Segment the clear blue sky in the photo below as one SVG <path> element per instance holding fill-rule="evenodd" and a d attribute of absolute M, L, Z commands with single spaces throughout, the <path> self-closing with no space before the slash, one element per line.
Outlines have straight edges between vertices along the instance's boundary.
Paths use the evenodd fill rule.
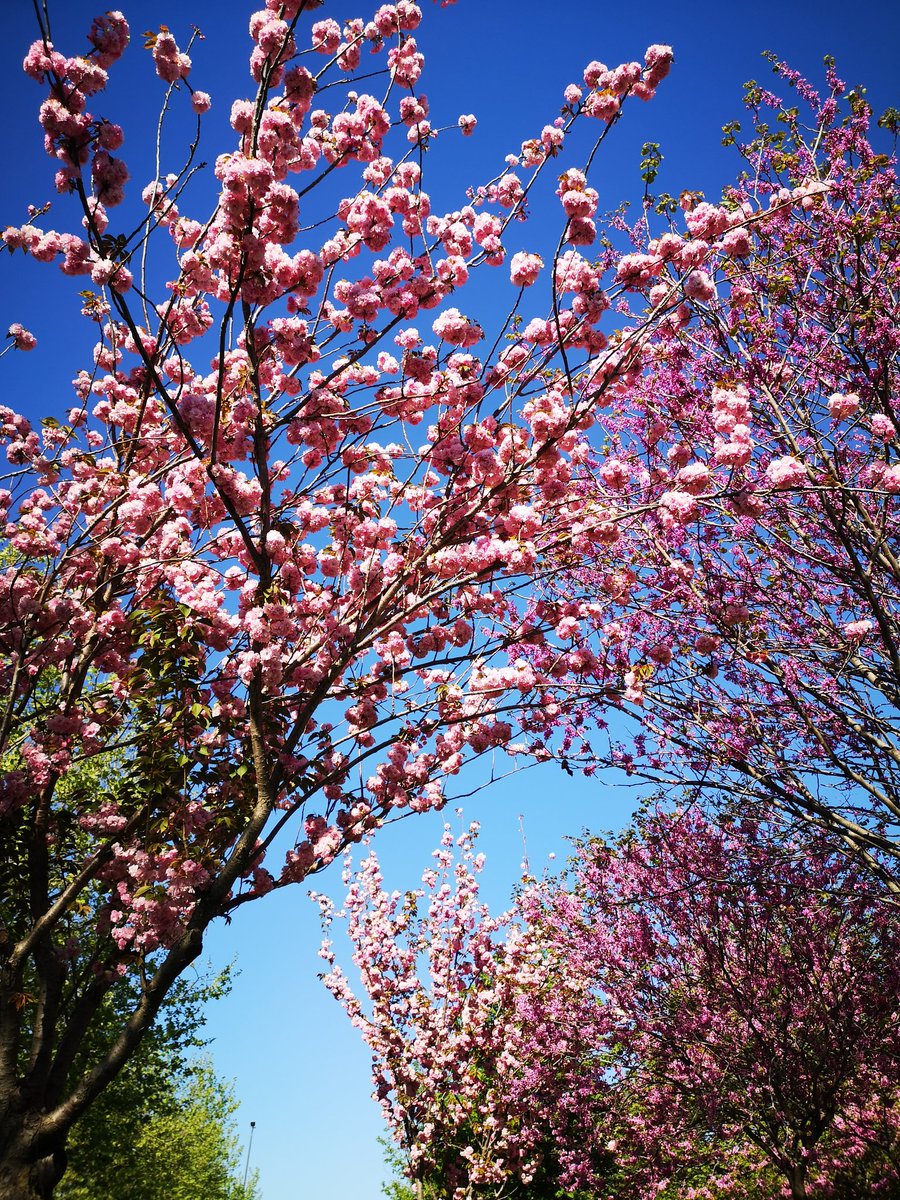
<path fill-rule="evenodd" d="M 639 57 L 649 42 L 672 43 L 677 64 L 653 104 L 635 105 L 615 132 L 595 176 L 603 208 L 639 194 L 637 165 L 642 141 L 660 141 L 666 160 L 658 186 L 675 194 L 688 187 L 714 198 L 739 168 L 734 154 L 720 146 L 720 126 L 741 113 L 741 84 L 749 78 L 771 79 L 760 53 L 769 48 L 817 81 L 823 54 L 833 53 L 847 82 L 866 84 L 876 113 L 900 101 L 896 53 L 900 38 L 900 5 L 882 0 L 860 0 L 853 4 L 791 0 L 716 5 L 654 0 L 617 6 L 594 0 L 463 0 L 447 10 L 422 0 L 426 18 L 419 39 L 430 59 L 420 86 L 430 97 L 434 123 L 452 122 L 460 112 L 475 112 L 480 122 L 474 139 L 440 141 L 430 185 L 438 210 L 463 204 L 461 189 L 492 174 L 500 158 L 558 113 L 562 89 L 592 57 L 612 64 Z M 260 1170 L 264 1200 L 377 1200 L 381 1176 L 380 1115 L 369 1097 L 368 1056 L 341 1012 L 317 981 L 319 932 L 316 912 L 300 887 L 243 910 L 229 928 L 217 927 L 207 941 L 214 965 L 236 958 L 241 972 L 231 996 L 209 1012 L 217 1069 L 237 1082 L 243 1132 L 251 1118 L 257 1122 L 252 1164 Z M 182 41 L 192 22 L 207 36 L 194 53 L 193 83 L 212 94 L 214 107 L 205 124 L 205 156 L 229 149 L 227 115 L 232 98 L 247 94 L 248 6 L 232 0 L 118 0 L 132 25 L 133 45 L 114 78 L 107 103 L 95 108 L 126 127 L 125 157 L 141 185 L 151 177 L 152 130 L 160 94 L 138 35 L 165 22 Z M 566 855 L 565 837 L 587 826 L 610 828 L 626 822 L 635 794 L 596 782 L 571 780 L 553 767 L 496 783 L 466 803 L 466 815 L 483 821 L 488 897 L 503 907 L 523 857 L 518 815 L 523 814 L 532 868 L 540 868 L 549 852 Z M 8 355 L 0 365 L 4 400 L 40 415 L 61 415 L 69 400 L 68 381 L 88 359 L 75 296 L 83 281 L 65 281 L 56 270 L 2 256 L 0 327 L 18 319 L 37 334 L 40 348 L 31 355 Z M 54 199 L 54 214 L 65 205 L 52 194 L 50 161 L 42 154 L 35 114 L 42 91 L 19 72 L 22 55 L 35 34 L 31 0 L 5 0 L 0 89 L 10 142 L 2 186 L 1 224 L 23 222 L 26 204 Z M 439 836 L 441 818 L 431 814 L 402 822 L 379 836 L 389 886 L 413 887 Z M 80 52 L 95 5 L 78 0 L 49 0 L 56 42 L 66 53 Z M 371 16 L 369 9 L 328 3 L 315 16 Z M 338 873 L 316 885 L 340 894 Z M 559 167 L 581 163 L 564 154 Z M 74 228 L 61 214 L 58 227 Z"/>

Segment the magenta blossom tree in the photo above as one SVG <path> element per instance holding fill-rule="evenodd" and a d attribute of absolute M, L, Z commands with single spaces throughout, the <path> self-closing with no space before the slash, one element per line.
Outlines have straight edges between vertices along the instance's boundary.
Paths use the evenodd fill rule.
<path fill-rule="evenodd" d="M 848 91 L 829 65 L 824 98 L 789 69 L 776 67 L 780 87 L 792 89 L 793 109 L 757 85 L 748 85 L 752 140 L 742 147 L 747 171 L 716 205 L 687 193 L 667 229 L 652 212 L 634 234 L 638 249 L 619 263 L 618 278 L 646 300 L 648 311 L 669 305 L 668 319 L 656 324 L 638 383 L 614 394 L 604 420 L 609 446 L 583 477 L 587 503 L 643 516 L 620 523 L 620 541 L 566 581 L 563 593 L 595 601 L 597 640 L 583 641 L 592 678 L 610 703 L 632 718 L 633 742 L 620 734 L 602 758 L 680 790 L 685 784 L 812 823 L 865 859 L 895 893 L 900 885 L 900 626 L 898 622 L 898 495 L 900 491 L 900 317 L 897 282 L 900 265 L 900 214 L 893 160 L 872 146 L 869 109 L 861 93 Z M 599 709 L 591 703 L 580 729 L 598 755 L 597 741 L 589 731 Z M 896 113 L 881 122 L 896 132 Z"/>
<path fill-rule="evenodd" d="M 582 661 L 555 632 L 571 603 L 530 604 L 532 585 L 617 535 L 604 513 L 586 513 L 571 484 L 602 397 L 637 377 L 653 315 L 630 318 L 611 249 L 590 262 L 579 251 L 595 244 L 597 196 L 584 171 L 565 160 L 574 127 L 589 129 L 588 163 L 632 96 L 648 100 L 670 67 L 669 47 L 651 46 L 643 63 L 589 64 L 545 126 L 451 212 L 433 212 L 425 177 L 434 136 L 415 33 L 423 14 L 411 0 L 381 5 L 367 18 L 317 19 L 318 0 L 270 0 L 250 17 L 252 91 L 231 106 L 232 141 L 214 158 L 215 202 L 199 211 L 190 194 L 209 96 L 191 83 L 192 58 L 165 26 L 146 39 L 167 111 L 191 108 L 197 131 L 186 162 L 167 165 L 161 141 L 156 172 L 138 182 L 142 215 L 130 221 L 123 127 L 96 111 L 111 70 L 137 70 L 126 17 L 113 11 L 93 21 L 84 47 L 56 47 L 44 20 L 23 66 L 41 94 L 39 120 L 66 226 L 49 227 L 44 206 L 2 234 L 5 247 L 80 282 L 83 315 L 96 331 L 94 351 L 40 425 L 3 405 L 0 426 L 9 472 L 0 496 L 6 538 L 0 575 L 2 907 L 0 938 L 0 1198 L 49 1197 L 63 1169 L 66 1132 L 130 1057 L 175 979 L 198 955 L 208 924 L 272 890 L 306 879 L 392 815 L 441 807 L 447 782 L 470 760 L 499 748 L 546 756 Z M 534 183 L 549 167 L 559 179 L 557 248 L 510 250 Z M 486 334 L 463 299 L 467 279 L 492 267 L 510 278 L 508 315 Z M 123 979 L 140 981 L 138 1002 L 85 1066 L 80 1055 L 107 999 Z M 524 650 L 553 644 L 552 669 L 537 667 Z M 34 351 L 34 339 L 17 323 L 10 331 L 14 351 Z M 455 136 L 472 133 L 475 117 L 452 115 Z M 530 310 L 527 291 L 541 275 L 547 287 Z"/>
<path fill-rule="evenodd" d="M 900 1018 L 899 924 L 894 903 L 885 900 L 867 873 L 830 848 L 826 838 L 799 841 L 751 819 L 718 826 L 695 810 L 648 816 L 610 845 L 590 842 L 580 853 L 572 889 L 529 893 L 525 904 L 532 930 L 575 978 L 589 981 L 597 1001 L 592 1022 L 579 1013 L 582 1034 L 593 1053 L 605 1047 L 613 1053 L 601 1057 L 605 1103 L 615 1120 L 623 1161 L 646 1194 L 672 1184 L 676 1196 L 742 1195 L 748 1179 L 757 1178 L 757 1191 L 767 1195 L 773 1169 L 782 1193 L 793 1198 L 833 1195 L 845 1175 L 877 1149 L 874 1171 L 857 1179 L 860 1196 L 897 1186 L 898 1076 L 896 1042 Z M 691 1191 L 692 1168 L 708 1154 L 710 1139 L 719 1150 L 718 1171 L 706 1190 Z M 550 992 L 525 999 L 521 1016 L 554 1012 L 563 1025 L 567 1016 Z"/>

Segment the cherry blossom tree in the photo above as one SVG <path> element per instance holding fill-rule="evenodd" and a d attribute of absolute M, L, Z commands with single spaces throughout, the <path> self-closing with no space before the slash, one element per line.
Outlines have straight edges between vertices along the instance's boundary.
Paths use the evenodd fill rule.
<path fill-rule="evenodd" d="M 896 1042 L 900 1011 L 897 955 L 900 921 L 868 874 L 831 849 L 825 839 L 796 841 L 752 819 L 718 827 L 696 810 L 649 816 L 608 846 L 590 842 L 580 854 L 573 887 L 546 898 L 532 891 L 529 922 L 574 977 L 590 980 L 597 1003 L 592 1024 L 580 1013 L 582 1035 L 595 1053 L 604 1046 L 615 1052 L 600 1058 L 620 1156 L 642 1190 L 672 1184 L 671 1195 L 741 1195 L 749 1180 L 756 1180 L 757 1194 L 789 1194 L 792 1198 L 831 1195 L 843 1175 L 877 1149 L 872 1194 L 897 1185 L 898 1085 Z M 713 1173 L 704 1190 L 691 1191 L 696 1162 L 708 1160 L 711 1140 Z M 567 1016 L 551 994 L 535 994 L 537 1013 L 549 1011 L 563 1024 Z M 531 999 L 522 1008 L 523 1019 L 530 1017 Z"/>
<path fill-rule="evenodd" d="M 900 1096 L 896 1045 L 900 1015 L 899 922 L 868 874 L 821 838 L 800 842 L 752 819 L 721 826 L 694 810 L 647 816 L 612 842 L 585 842 L 569 880 L 526 882 L 512 911 L 494 919 L 478 900 L 477 877 L 483 863 L 466 834 L 455 864 L 449 830 L 420 891 L 404 896 L 386 891 L 374 854 L 350 875 L 344 918 L 360 985 L 339 966 L 331 940 L 322 949 L 331 968 L 325 978 L 373 1052 L 373 1081 L 394 1138 L 407 1157 L 409 1176 L 446 1198 L 579 1195 L 704 1200 L 893 1195 L 900 1184 Z"/>
<path fill-rule="evenodd" d="M 418 889 L 403 894 L 386 890 L 377 855 L 371 850 L 356 870 L 345 869 L 346 899 L 340 911 L 327 896 L 317 895 L 327 935 L 321 953 L 329 967 L 322 981 L 341 1004 L 372 1053 L 374 1088 L 406 1173 L 422 1194 L 449 1200 L 556 1196 L 569 1143 L 593 1136 L 594 1122 L 583 1125 L 583 1112 L 564 1117 L 563 1074 L 548 1069 L 551 1062 L 581 1052 L 574 1019 L 563 1031 L 558 1022 L 539 1052 L 547 1025 L 533 1011 L 534 1025 L 523 1021 L 520 1009 L 522 994 L 551 994 L 572 1015 L 578 1002 L 594 1004 L 591 990 L 577 980 L 578 997 L 569 991 L 564 957 L 554 956 L 549 944 L 538 949 L 516 908 L 494 917 L 480 898 L 479 878 L 486 858 L 477 851 L 478 824 L 474 823 L 455 840 L 449 824 Z M 346 973 L 340 961 L 343 942 L 352 944 L 355 972 Z M 335 922 L 347 935 L 334 940 L 331 929 Z"/>
<path fill-rule="evenodd" d="M 404 894 L 385 891 L 377 856 L 371 851 L 355 873 L 346 872 L 348 892 L 340 917 L 344 918 L 362 983 L 360 999 L 335 956 L 335 948 L 327 937 L 321 953 L 330 968 L 322 978 L 333 995 L 341 1002 L 372 1052 L 374 1089 L 396 1143 L 405 1151 L 410 1177 L 420 1185 L 439 1178 L 448 1196 L 471 1185 L 480 1194 L 506 1194 L 510 1176 L 530 1179 L 535 1169 L 532 1140 L 509 1088 L 519 1066 L 511 1042 L 516 1030 L 511 977 L 502 970 L 499 951 L 509 913 L 493 920 L 478 895 L 483 855 L 475 855 L 475 824 L 455 842 L 448 824 L 433 866 L 425 871 L 420 889 Z M 332 900 L 317 895 L 327 931 L 337 915 Z"/>
<path fill-rule="evenodd" d="M 0 407 L 9 476 L 0 498 L 7 538 L 0 591 L 3 912 L 0 951 L 0 1197 L 49 1197 L 63 1169 L 66 1133 L 132 1055 L 173 983 L 199 953 L 208 924 L 272 890 L 306 879 L 393 815 L 439 808 L 465 762 L 502 748 L 545 757 L 582 662 L 553 631 L 576 611 L 568 602 L 531 603 L 532 585 L 616 535 L 606 516 L 586 514 L 570 483 L 604 396 L 636 379 L 654 314 L 631 316 L 608 245 L 590 265 L 575 249 L 595 243 L 598 197 L 585 170 L 631 96 L 648 100 L 669 69 L 671 49 L 652 45 L 642 63 L 590 64 L 543 127 L 452 211 L 435 213 L 424 185 L 435 137 L 414 33 L 423 14 L 412 0 L 380 5 L 370 18 L 315 19 L 319 0 L 270 0 L 250 17 L 252 94 L 232 104 L 233 141 L 214 161 L 217 197 L 206 209 L 191 200 L 210 96 L 191 82 L 193 51 L 164 26 L 146 40 L 163 96 L 160 130 L 177 104 L 189 109 L 197 130 L 185 162 L 169 172 L 163 137 L 134 222 L 122 126 L 94 111 L 129 44 L 127 18 L 111 11 L 92 23 L 85 50 L 54 45 L 45 9 L 23 67 L 42 93 L 39 121 L 71 228 L 49 227 L 45 205 L 3 232 L 4 247 L 84 282 L 80 308 L 96 334 L 92 360 L 75 365 L 73 391 L 37 426 L 23 414 Z M 550 168 L 558 177 L 558 244 L 512 252 L 535 183 Z M 460 296 L 468 278 L 494 267 L 510 275 L 508 315 L 486 333 Z M 140 981 L 136 1004 L 82 1072 L 80 1050 L 122 980 Z M 585 129 L 584 171 L 564 160 L 577 130 Z M 42 354 L 18 322 L 10 328 L 11 350 Z M 536 666 L 524 649 L 557 644 L 551 671 Z M 476 118 L 464 113 L 443 138 L 472 134 Z M 544 298 L 526 309 L 539 276 Z"/>
<path fill-rule="evenodd" d="M 849 92 L 829 64 L 824 98 L 788 68 L 775 65 L 780 87 L 793 90 L 794 108 L 754 83 L 747 88 L 753 140 L 742 146 L 746 171 L 717 205 L 683 193 L 683 214 L 664 196 L 656 207 L 670 217 L 667 230 L 650 208 L 633 236 L 638 248 L 619 263 L 618 276 L 654 307 L 668 305 L 636 386 L 614 396 L 604 420 L 609 444 L 585 478 L 586 502 L 641 516 L 619 522 L 620 540 L 586 573 L 576 569 L 566 583 L 566 594 L 594 599 L 599 643 L 585 639 L 592 677 L 610 704 L 631 716 L 634 741 L 617 727 L 606 752 L 590 737 L 592 754 L 661 782 L 727 797 L 740 809 L 752 802 L 820 827 L 869 863 L 895 892 L 900 886 L 900 741 L 898 605 L 898 404 L 900 215 L 893 161 L 870 142 L 871 113 L 862 92 Z M 572 744 L 602 710 L 592 703 Z M 896 132 L 898 116 L 889 112 L 880 124 Z M 737 123 L 726 128 L 731 143 L 743 136 Z"/>

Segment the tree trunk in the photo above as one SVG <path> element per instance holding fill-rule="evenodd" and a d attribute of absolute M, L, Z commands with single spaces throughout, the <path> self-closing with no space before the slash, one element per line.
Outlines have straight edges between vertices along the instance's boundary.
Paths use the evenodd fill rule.
<path fill-rule="evenodd" d="M 792 1200 L 807 1200 L 808 1194 L 806 1187 L 806 1182 L 807 1168 L 805 1163 L 800 1163 L 789 1168 L 787 1172 L 788 1182 L 790 1187 Z"/>
<path fill-rule="evenodd" d="M 52 1200 L 54 1190 L 65 1170 L 66 1160 L 64 1145 L 37 1147 L 35 1143 L 36 1123 L 32 1118 L 6 1120 L 0 1138 L 0 1200 Z"/>

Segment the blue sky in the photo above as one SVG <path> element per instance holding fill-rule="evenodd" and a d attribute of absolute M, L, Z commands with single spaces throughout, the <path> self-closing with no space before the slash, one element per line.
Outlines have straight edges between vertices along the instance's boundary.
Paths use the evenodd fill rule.
<path fill-rule="evenodd" d="M 422 0 L 426 19 L 418 38 L 429 60 L 420 86 L 430 97 L 434 123 L 451 123 L 464 111 L 479 117 L 477 134 L 464 142 L 448 134 L 436 147 L 429 186 L 437 211 L 463 203 L 462 189 L 494 173 L 503 156 L 557 114 L 563 89 L 593 57 L 612 64 L 638 57 L 652 41 L 674 45 L 676 64 L 652 104 L 635 104 L 607 143 L 594 180 L 604 209 L 639 195 L 638 162 L 643 141 L 661 142 L 665 160 L 658 188 L 702 190 L 713 199 L 739 168 L 737 157 L 720 146 L 721 124 L 741 115 L 741 84 L 751 76 L 767 83 L 772 76 L 760 53 L 770 49 L 816 81 L 824 54 L 833 53 L 844 79 L 867 86 L 876 113 L 900 101 L 896 53 L 900 38 L 900 4 L 862 0 L 852 5 L 804 0 L 717 5 L 654 0 L 620 7 L 593 0 L 463 0 L 447 10 Z M 317 982 L 318 915 L 300 887 L 242 910 L 230 926 L 215 928 L 207 942 L 213 965 L 236 959 L 241 973 L 230 996 L 209 1012 L 217 1069 L 236 1080 L 243 1129 L 256 1120 L 252 1165 L 260 1170 L 264 1200 L 377 1200 L 381 1175 L 380 1116 L 369 1098 L 368 1056 L 338 1007 Z M 202 157 L 230 148 L 227 114 L 233 97 L 248 94 L 246 21 L 251 7 L 231 0 L 160 0 L 156 3 L 120 1 L 131 24 L 134 42 L 99 110 L 126 126 L 125 157 L 141 184 L 152 176 L 149 153 L 160 92 L 138 35 L 165 22 L 182 41 L 191 22 L 206 35 L 194 53 L 193 83 L 213 94 Z M 566 854 L 565 835 L 625 823 L 636 793 L 596 781 L 573 780 L 550 766 L 500 781 L 466 802 L 466 817 L 483 821 L 487 897 L 502 908 L 517 877 L 522 856 L 521 813 L 532 869 L 540 869 L 549 853 Z M 38 335 L 40 346 L 32 355 L 7 355 L 0 366 L 5 401 L 39 415 L 61 415 L 69 400 L 68 382 L 89 357 L 90 339 L 77 316 L 79 281 L 64 280 L 56 269 L 1 257 L 0 327 L 18 319 Z M 52 193 L 52 163 L 42 154 L 35 117 L 42 90 L 20 73 L 21 59 L 34 34 L 31 0 L 6 0 L 0 93 L 14 142 L 4 173 L 0 221 L 21 224 L 27 204 L 54 200 L 53 216 L 66 208 Z M 388 884 L 401 889 L 414 886 L 440 835 L 441 817 L 434 814 L 402 821 L 378 836 Z M 94 6 L 77 0 L 49 0 L 56 43 L 70 54 L 81 50 Z M 315 16 L 370 16 L 368 9 L 328 3 Z M 341 894 L 336 872 L 316 886 Z M 562 155 L 560 167 L 581 165 L 577 155 Z M 59 228 L 73 228 L 71 217 L 58 216 Z M 542 231 L 539 208 L 531 228 Z"/>

